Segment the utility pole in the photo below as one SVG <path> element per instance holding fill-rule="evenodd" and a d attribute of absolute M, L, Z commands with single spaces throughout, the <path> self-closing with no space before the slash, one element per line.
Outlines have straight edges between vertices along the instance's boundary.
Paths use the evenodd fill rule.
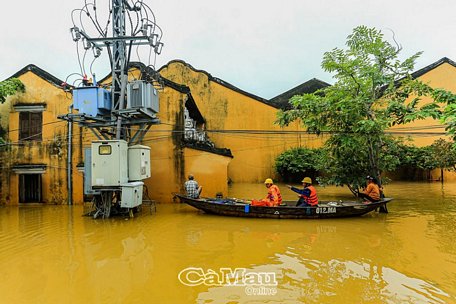
<path fill-rule="evenodd" d="M 113 47 L 112 77 L 112 98 L 114 107 L 113 110 L 123 110 L 125 107 L 124 100 L 126 83 L 126 79 L 124 71 L 128 69 L 126 55 L 126 42 L 121 38 L 125 36 L 125 13 L 124 0 L 112 0 L 113 16 L 113 39 L 119 38 L 119 40 L 114 40 Z M 122 116 L 117 116 L 116 139 L 121 139 Z"/>
<path fill-rule="evenodd" d="M 82 57 L 79 53 L 79 43 L 85 49 L 84 60 L 88 51 L 92 50 L 95 59 L 90 65 L 91 73 L 93 63 L 100 55 L 104 48 L 108 52 L 111 68 L 112 82 L 110 86 L 101 87 L 96 81 L 93 73 L 93 83 L 89 82 L 85 73 L 85 62 L 80 63 L 82 80 L 78 87 L 73 87 L 73 104 L 78 113 L 62 115 L 58 117 L 90 129 L 99 140 L 92 143 L 92 164 L 85 166 L 85 176 L 92 175 L 92 190 L 96 190 L 95 199 L 96 210 L 93 217 L 110 217 L 113 206 L 116 211 L 124 208 L 119 205 L 124 188 L 129 191 L 132 182 L 138 184 L 141 180 L 150 176 L 150 169 L 141 168 L 141 172 L 149 172 L 149 176 L 135 172 L 129 174 L 135 177 L 128 176 L 128 168 L 123 165 L 127 162 L 126 149 L 133 149 L 131 154 L 136 157 L 136 147 L 142 140 L 152 125 L 160 123 L 155 113 L 158 113 L 158 94 L 153 84 L 160 83 L 160 78 L 153 65 L 149 63 L 141 74 L 141 79 L 133 82 L 128 81 L 129 61 L 134 46 L 138 55 L 138 47 L 150 47 L 149 54 L 159 55 L 163 46 L 161 39 L 163 33 L 155 21 L 155 16 L 150 8 L 144 1 L 118 0 L 109 0 L 109 18 L 104 26 L 99 21 L 99 1 L 85 0 L 83 8 L 73 10 L 72 14 L 73 26 L 70 30 L 73 40 L 77 43 L 78 59 Z M 119 159 L 107 159 L 107 157 L 117 157 L 115 153 L 104 153 L 108 148 L 108 144 L 113 149 L 119 148 Z M 117 164 L 119 170 L 117 178 L 112 179 L 111 163 Z M 94 146 L 101 150 L 94 152 Z M 145 162 L 150 166 L 150 159 Z M 104 169 L 99 168 L 108 163 Z M 112 23 L 110 32 L 108 26 Z"/>

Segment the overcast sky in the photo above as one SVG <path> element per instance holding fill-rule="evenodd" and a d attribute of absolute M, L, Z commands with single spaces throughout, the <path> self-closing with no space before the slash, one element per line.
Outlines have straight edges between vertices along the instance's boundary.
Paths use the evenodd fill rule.
<path fill-rule="evenodd" d="M 341 48 L 354 27 L 364 25 L 380 29 L 391 42 L 393 30 L 396 38 L 403 48 L 402 59 L 419 51 L 425 52 L 417 62 L 416 70 L 445 57 L 456 60 L 456 0 L 384 0 L 380 1 L 358 0 L 321 0 L 317 1 L 299 0 L 266 1 L 254 0 L 211 1 L 207 0 L 144 0 L 153 10 L 158 24 L 163 30 L 164 49 L 156 62 L 157 69 L 173 59 L 182 59 L 197 69 L 201 69 L 244 90 L 264 98 L 271 98 L 312 78 L 317 78 L 332 84 L 331 75 L 323 71 L 320 67 L 323 53 L 337 47 Z M 1 10 L 0 17 L 1 38 L 0 49 L 0 79 L 7 78 L 31 62 L 63 80 L 70 74 L 79 70 L 75 46 L 68 29 L 72 27 L 71 10 L 84 6 L 84 0 L 28 0 L 13 3 Z M 105 76 L 109 69 L 107 61 L 97 61 L 93 70 L 99 75 Z M 99 7 L 109 0 L 96 0 Z"/>

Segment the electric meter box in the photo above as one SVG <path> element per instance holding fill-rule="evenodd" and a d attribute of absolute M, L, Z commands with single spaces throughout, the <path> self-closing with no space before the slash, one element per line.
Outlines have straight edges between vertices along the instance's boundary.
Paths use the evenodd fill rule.
<path fill-rule="evenodd" d="M 127 108 L 132 109 L 143 109 L 148 112 L 155 113 L 159 113 L 159 99 L 158 92 L 151 84 L 141 80 L 130 82 L 127 86 Z"/>
<path fill-rule="evenodd" d="M 143 188 L 143 182 L 129 182 L 131 183 L 122 184 L 121 187 L 122 192 L 121 195 L 121 207 L 126 208 L 132 208 L 138 206 L 142 204 Z"/>
<path fill-rule="evenodd" d="M 111 93 L 107 90 L 102 88 L 96 87 L 82 87 L 73 89 L 73 103 L 74 109 L 78 110 L 80 114 L 85 114 L 93 117 L 105 115 L 110 114 L 111 108 Z"/>
<path fill-rule="evenodd" d="M 128 167 L 129 181 L 138 181 L 143 180 L 151 176 L 150 160 L 150 147 L 141 145 L 135 145 L 128 148 Z"/>
<path fill-rule="evenodd" d="M 92 175 L 91 177 L 92 187 L 119 186 L 128 182 L 128 146 L 126 141 L 122 140 L 100 140 L 92 142 L 91 150 L 92 162 Z"/>

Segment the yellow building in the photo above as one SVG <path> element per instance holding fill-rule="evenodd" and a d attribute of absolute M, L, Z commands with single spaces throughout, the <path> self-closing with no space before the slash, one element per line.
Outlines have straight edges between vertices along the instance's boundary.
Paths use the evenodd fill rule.
<path fill-rule="evenodd" d="M 398 136 L 411 139 L 413 144 L 419 147 L 431 145 L 435 141 L 441 138 L 448 140 L 449 139 L 445 134 L 445 127 L 437 120 L 430 118 L 427 119 L 414 121 L 405 125 L 394 126 L 389 130 L 396 136 Z M 412 72 L 412 77 L 418 79 L 424 83 L 429 85 L 434 88 L 441 88 L 449 91 L 456 92 L 456 63 L 448 58 L 445 57 L 437 61 L 413 73 Z M 422 98 L 422 104 L 430 103 L 432 100 L 428 98 Z M 412 100 L 415 96 L 411 96 L 408 100 Z"/>
<path fill-rule="evenodd" d="M 390 129 L 391 133 L 395 136 L 404 138 L 408 143 L 419 147 L 428 146 L 432 144 L 439 139 L 443 139 L 447 141 L 451 140 L 446 134 L 444 125 L 442 125 L 440 121 L 429 118 L 423 120 L 419 120 L 403 125 L 395 126 Z M 434 88 L 441 88 L 456 93 L 456 62 L 446 57 L 445 57 L 413 73 L 411 77 L 418 79 Z M 439 180 L 441 176 L 440 168 L 429 172 L 421 172 L 421 175 L 412 177 L 420 179 Z M 449 181 L 456 180 L 456 176 L 455 172 L 443 170 L 444 180 Z M 422 98 L 421 105 L 432 102 L 430 98 Z M 393 174 L 392 177 L 397 178 L 401 176 L 400 174 Z M 411 96 L 408 100 L 412 100 L 415 96 Z"/>
<path fill-rule="evenodd" d="M 57 115 L 67 113 L 71 102 L 71 96 L 61 88 L 62 81 L 34 65 L 28 65 L 12 76 L 20 79 L 26 88 L 25 93 L 20 93 L 7 99 L 5 103 L 0 106 L 2 118 L 2 128 L 6 129 L 8 144 L 2 147 L 1 157 L 1 202 L 13 204 L 33 202 L 46 202 L 52 204 L 60 204 L 67 201 L 68 194 L 67 187 L 68 174 L 67 167 L 67 149 L 68 123 L 57 119 Z M 82 189 L 82 176 L 74 176 L 73 183 L 75 189 Z M 79 153 L 75 153 L 71 156 L 74 163 L 83 156 Z"/>
<path fill-rule="evenodd" d="M 293 147 L 320 147 L 322 139 L 304 132 L 304 130 L 297 121 L 284 128 L 273 123 L 276 119 L 277 111 L 285 106 L 280 96 L 271 100 L 264 99 L 244 91 L 222 80 L 212 76 L 208 73 L 194 68 L 183 61 L 176 60 L 170 62 L 160 69 L 160 74 L 166 78 L 189 87 L 196 103 L 206 121 L 206 130 L 212 141 L 218 146 L 229 148 L 234 156 L 228 167 L 228 176 L 232 182 L 263 182 L 267 177 L 278 178 L 274 168 L 275 159 L 282 152 Z M 313 79 L 311 85 L 301 86 L 289 92 L 295 94 L 310 93 L 328 84 Z M 313 91 L 308 91 L 309 87 Z"/>

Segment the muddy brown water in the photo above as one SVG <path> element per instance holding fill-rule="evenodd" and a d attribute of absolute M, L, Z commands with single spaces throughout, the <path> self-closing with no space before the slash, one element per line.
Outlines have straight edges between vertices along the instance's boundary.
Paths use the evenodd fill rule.
<path fill-rule="evenodd" d="M 119 217 L 102 220 L 82 216 L 84 206 L 36 206 L 0 207 L 0 303 L 456 303 L 456 183 L 396 183 L 386 186 L 385 193 L 396 198 L 389 204 L 389 214 L 372 213 L 358 218 L 314 220 L 286 220 L 234 218 L 206 215 L 184 204 L 158 205 L 156 214 L 145 208 L 132 219 Z M 262 184 L 237 184 L 230 187 L 230 197 L 245 198 L 261 198 L 266 192 Z M 318 187 L 320 199 L 351 199 L 346 189 L 331 187 Z M 284 199 L 294 199 L 295 195 L 280 183 Z M 227 273 L 232 280 L 224 279 Z"/>

